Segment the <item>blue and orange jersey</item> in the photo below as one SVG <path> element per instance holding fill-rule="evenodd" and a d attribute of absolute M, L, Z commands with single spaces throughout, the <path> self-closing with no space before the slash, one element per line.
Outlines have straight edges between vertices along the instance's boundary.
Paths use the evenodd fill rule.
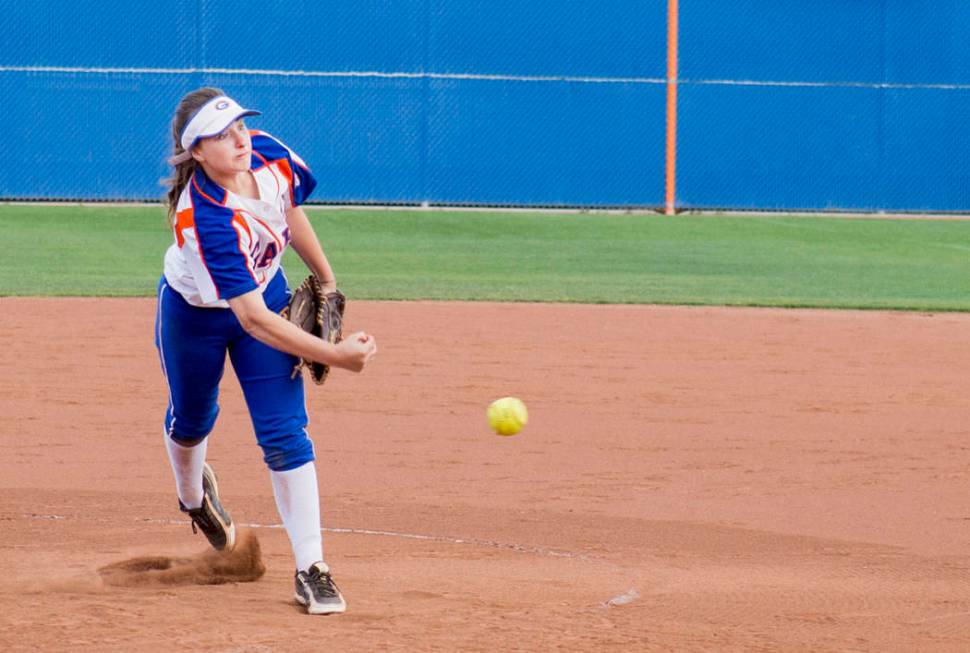
<path fill-rule="evenodd" d="M 317 183 L 305 163 L 282 142 L 264 132 L 250 129 L 253 152 L 251 166 L 259 191 L 259 198 L 246 198 L 226 190 L 208 178 L 200 166 L 181 193 L 173 226 L 175 241 L 166 253 L 164 273 L 168 285 L 177 291 L 192 305 L 210 307 L 228 307 L 227 300 L 257 289 L 263 291 L 280 267 L 283 252 L 290 240 L 285 211 L 305 202 Z"/>

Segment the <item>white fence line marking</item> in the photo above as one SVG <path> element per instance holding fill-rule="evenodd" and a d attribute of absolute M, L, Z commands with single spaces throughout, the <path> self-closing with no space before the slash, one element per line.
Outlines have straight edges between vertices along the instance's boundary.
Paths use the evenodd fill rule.
<path fill-rule="evenodd" d="M 317 71 L 215 68 L 138 68 L 39 66 L 0 66 L 0 72 L 74 73 L 79 74 L 146 74 L 173 75 L 202 73 L 207 74 L 246 75 L 292 77 L 360 78 L 465 80 L 562 82 L 577 83 L 620 84 L 665 84 L 666 80 L 659 78 L 627 77 L 563 76 L 450 73 L 398 72 L 366 71 Z"/>
<path fill-rule="evenodd" d="M 564 76 L 457 73 L 361 71 L 326 71 L 214 68 L 88 67 L 55 66 L 0 66 L 0 72 L 57 73 L 117 75 L 134 74 L 157 75 L 212 74 L 294 77 L 347 78 L 416 79 L 507 81 L 606 84 L 638 84 L 659 85 L 666 84 L 667 80 L 663 78 L 641 77 Z M 838 81 L 788 81 L 774 80 L 679 78 L 678 85 L 705 85 L 813 88 L 853 88 L 888 89 L 970 90 L 970 84 L 920 84 Z"/>
<path fill-rule="evenodd" d="M 956 90 L 970 90 L 970 84 L 915 84 L 847 81 L 839 82 L 786 81 L 764 80 L 698 79 L 680 78 L 678 84 L 738 86 L 814 88 L 856 88 L 879 89 L 896 89 L 900 90 L 911 89 Z"/>

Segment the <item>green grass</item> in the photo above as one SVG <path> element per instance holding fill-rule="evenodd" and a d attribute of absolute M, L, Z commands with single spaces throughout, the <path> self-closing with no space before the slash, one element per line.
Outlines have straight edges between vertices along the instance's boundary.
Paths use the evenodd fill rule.
<path fill-rule="evenodd" d="M 970 221 L 952 220 L 725 216 L 717 217 L 445 211 L 337 210 L 312 208 L 308 213 L 347 293 L 353 298 L 694 304 L 905 309 L 910 310 L 970 310 Z M 6 255 L 0 258 L 0 295 L 65 295 L 152 296 L 171 237 L 161 207 L 0 205 L 0 232 L 6 236 Z M 306 271 L 291 251 L 284 262 L 292 283 Z"/>

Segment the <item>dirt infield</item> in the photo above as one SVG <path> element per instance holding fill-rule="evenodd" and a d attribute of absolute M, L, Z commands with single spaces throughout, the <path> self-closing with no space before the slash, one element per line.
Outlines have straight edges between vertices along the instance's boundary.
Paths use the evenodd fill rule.
<path fill-rule="evenodd" d="M 970 651 L 970 393 L 970 315 L 746 309 L 443 303 L 352 303 L 348 326 L 374 331 L 382 351 L 362 376 L 336 372 L 324 388 L 310 387 L 311 432 L 317 444 L 327 556 L 350 606 L 343 616 L 307 617 L 292 602 L 291 553 L 273 504 L 271 485 L 231 370 L 223 381 L 222 412 L 208 447 L 228 507 L 257 539 L 252 583 L 220 578 L 219 564 L 204 563 L 206 545 L 179 512 L 161 438 L 165 391 L 152 341 L 152 300 L 0 299 L 0 651 L 206 651 L 223 653 L 305 651 Z M 488 401 L 510 393 L 528 403 L 531 422 L 519 436 L 504 438 L 489 434 L 483 414 Z"/>

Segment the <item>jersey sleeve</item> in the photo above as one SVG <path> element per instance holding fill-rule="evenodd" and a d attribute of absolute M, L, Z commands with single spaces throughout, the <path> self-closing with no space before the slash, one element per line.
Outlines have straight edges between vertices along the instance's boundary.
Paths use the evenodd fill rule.
<path fill-rule="evenodd" d="M 251 131 L 253 147 L 269 164 L 276 164 L 286 177 L 290 187 L 287 197 L 287 204 L 288 208 L 301 205 L 305 203 L 317 185 L 316 180 L 308 166 L 297 154 L 281 141 L 266 132 Z"/>
<path fill-rule="evenodd" d="M 192 229 L 182 229 L 181 237 L 183 256 L 196 282 L 201 298 L 207 304 L 220 300 L 227 300 L 259 288 L 249 252 L 253 240 L 245 221 L 230 208 L 222 205 L 202 190 L 193 179 L 195 186 L 192 190 Z"/>

